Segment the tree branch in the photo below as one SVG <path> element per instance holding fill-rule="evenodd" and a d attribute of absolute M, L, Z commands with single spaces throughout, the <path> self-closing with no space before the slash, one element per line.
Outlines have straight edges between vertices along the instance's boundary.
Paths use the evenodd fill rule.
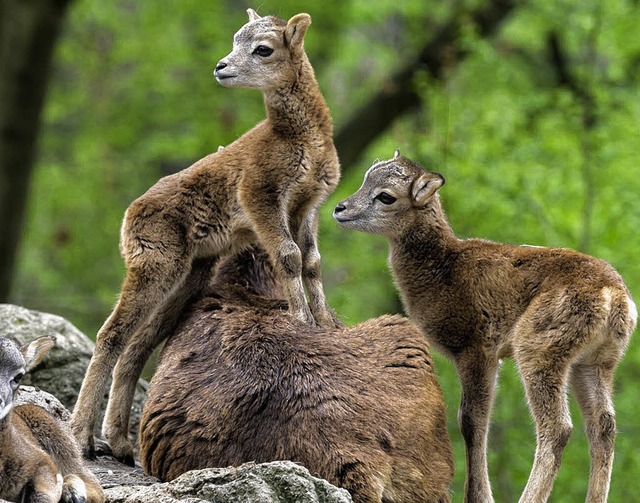
<path fill-rule="evenodd" d="M 443 80 L 443 71 L 450 60 L 458 61 L 466 56 L 466 51 L 457 46 L 456 42 L 460 34 L 460 21 L 456 15 L 423 47 L 416 58 L 392 76 L 381 86 L 381 90 L 340 127 L 335 137 L 335 142 L 344 172 L 354 165 L 365 148 L 390 126 L 394 120 L 421 103 L 421 99 L 413 87 L 413 78 L 419 70 L 425 70 L 436 79 Z M 471 14 L 471 18 L 481 36 L 488 37 L 496 31 L 516 4 L 517 0 L 492 0 L 484 7 Z"/>

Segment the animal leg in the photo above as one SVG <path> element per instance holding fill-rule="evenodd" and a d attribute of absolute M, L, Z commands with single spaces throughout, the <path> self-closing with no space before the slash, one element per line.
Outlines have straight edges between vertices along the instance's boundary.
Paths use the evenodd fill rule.
<path fill-rule="evenodd" d="M 243 203 L 244 210 L 250 215 L 254 229 L 262 246 L 269 255 L 273 263 L 275 272 L 283 292 L 289 304 L 289 312 L 299 319 L 311 325 L 315 324 L 313 316 L 307 303 L 302 278 L 302 258 L 300 249 L 292 237 L 289 225 L 289 218 L 283 201 L 266 199 L 263 194 L 273 192 L 273 189 L 263 188 Z"/>
<path fill-rule="evenodd" d="M 49 461 L 42 464 L 32 478 L 27 484 L 21 494 L 20 501 L 28 503 L 59 503 L 62 494 L 63 480 L 61 475 L 57 473 L 53 464 Z"/>
<path fill-rule="evenodd" d="M 182 259 L 182 254 L 172 253 L 164 254 L 154 250 L 143 257 L 137 257 L 136 261 L 127 271 L 120 298 L 114 310 L 98 333 L 94 353 L 88 368 L 70 421 L 71 429 L 79 443 L 85 457 L 95 457 L 94 448 L 93 431 L 99 412 L 107 382 L 119 356 L 123 350 L 128 339 L 157 307 L 162 304 L 175 288 L 183 283 L 188 271 L 190 260 Z"/>
<path fill-rule="evenodd" d="M 573 365 L 571 373 L 571 385 L 584 417 L 585 430 L 589 443 L 591 463 L 588 491 L 586 501 L 590 503 L 603 503 L 607 501 L 613 463 L 615 434 L 616 427 L 615 416 L 611 395 L 613 376 L 614 363 L 606 366 L 596 365 Z"/>
<path fill-rule="evenodd" d="M 212 266 L 216 263 L 216 259 L 196 259 L 185 281 L 154 314 L 140 330 L 136 332 L 115 366 L 113 379 L 102 431 L 110 446 L 114 457 L 131 466 L 135 465 L 133 445 L 128 436 L 130 413 L 137 382 L 147 361 L 155 348 L 173 331 L 186 305 L 196 296 L 200 294 L 210 279 Z"/>
<path fill-rule="evenodd" d="M 88 501 L 87 494 L 87 489 L 83 480 L 75 474 L 71 474 L 64 477 L 61 500 L 60 498 L 60 503 L 83 503 Z"/>
<path fill-rule="evenodd" d="M 564 449 L 570 437 L 572 426 L 565 389 L 568 375 L 567 363 L 557 354 L 544 355 L 541 351 L 533 357 L 518 362 L 530 409 L 536 425 L 537 440 L 534 463 L 526 486 L 519 503 L 539 503 L 546 502 L 551 492 L 554 480 L 559 469 Z"/>
<path fill-rule="evenodd" d="M 385 471 L 386 466 L 377 466 L 366 465 L 360 461 L 346 462 L 339 469 L 337 486 L 347 489 L 351 495 L 354 503 L 381 503 L 384 490 L 384 485 L 382 481 L 377 479 L 372 475 Z"/>
<path fill-rule="evenodd" d="M 493 502 L 489 478 L 486 454 L 490 415 L 493 403 L 498 367 L 498 361 L 492 358 L 485 357 L 479 350 L 473 350 L 458 356 L 455 361 L 462 388 L 462 396 L 458 419 L 461 432 L 465 441 L 467 470 L 465 489 L 465 503 L 482 503 Z"/>
<path fill-rule="evenodd" d="M 311 311 L 316 322 L 323 328 L 339 328 L 344 326 L 329 306 L 327 302 L 322 283 L 321 264 L 321 260 L 317 243 L 318 221 L 317 209 L 313 209 L 308 214 L 302 224 L 299 234 L 299 243 L 302 255 L 302 278 L 309 294 L 310 305 Z"/>

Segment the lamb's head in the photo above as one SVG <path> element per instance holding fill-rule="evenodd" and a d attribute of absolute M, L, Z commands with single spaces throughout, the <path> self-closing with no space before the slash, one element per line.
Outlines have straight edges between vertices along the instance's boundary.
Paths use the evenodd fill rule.
<path fill-rule="evenodd" d="M 289 85 L 297 79 L 298 68 L 304 55 L 303 40 L 307 29 L 311 22 L 311 17 L 306 13 L 296 14 L 288 22 L 273 16 L 260 17 L 253 9 L 248 9 L 249 21 L 234 35 L 233 50 L 216 65 L 214 75 L 219 83 L 228 87 L 256 88 L 264 91 L 278 89 Z"/>
<path fill-rule="evenodd" d="M 24 346 L 20 347 L 13 341 L 4 337 L 0 337 L 0 420 L 4 418 L 12 409 L 14 400 L 21 380 L 27 372 L 36 366 L 42 360 L 49 350 L 55 343 L 55 338 L 50 336 L 45 336 L 39 338 Z"/>
<path fill-rule="evenodd" d="M 394 157 L 388 160 L 375 162 L 367 171 L 362 185 L 356 193 L 336 206 L 333 215 L 336 221 L 342 226 L 389 237 L 393 237 L 413 220 L 408 217 L 411 213 L 428 207 L 437 195 L 437 191 L 444 183 L 444 178 L 440 173 L 425 172 L 420 165 L 404 157 L 396 150 Z"/>

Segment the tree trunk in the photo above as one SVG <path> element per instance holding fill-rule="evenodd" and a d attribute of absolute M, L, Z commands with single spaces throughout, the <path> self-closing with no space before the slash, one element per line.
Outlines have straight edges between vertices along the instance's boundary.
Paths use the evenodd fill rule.
<path fill-rule="evenodd" d="M 9 296 L 18 246 L 23 224 L 30 178 L 36 156 L 36 142 L 40 128 L 42 109 L 51 71 L 53 51 L 67 7 L 71 0 L 0 0 L 0 302 L 5 302 Z"/>

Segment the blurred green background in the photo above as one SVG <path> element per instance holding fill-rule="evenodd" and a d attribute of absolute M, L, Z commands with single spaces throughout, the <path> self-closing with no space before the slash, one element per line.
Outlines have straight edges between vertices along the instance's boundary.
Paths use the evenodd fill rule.
<path fill-rule="evenodd" d="M 446 176 L 448 182 L 441 194 L 452 225 L 460 237 L 476 236 L 500 241 L 575 248 L 607 260 L 619 270 L 636 298 L 640 300 L 640 30 L 639 0 L 534 0 L 527 2 L 500 0 L 407 0 L 241 1 L 71 0 L 54 56 L 23 232 L 8 302 L 63 315 L 93 337 L 115 302 L 124 272 L 118 249 L 119 226 L 127 205 L 162 176 L 182 168 L 231 141 L 265 116 L 260 92 L 221 88 L 211 74 L 216 62 L 230 52 L 233 34 L 246 20 L 246 7 L 285 18 L 305 10 L 314 18 L 304 43 L 335 121 L 337 146 L 344 166 L 341 186 L 321 210 L 320 242 L 325 286 L 331 304 L 347 324 L 402 309 L 386 264 L 387 247 L 384 239 L 338 228 L 331 216 L 333 205 L 356 190 L 368 165 L 376 158 L 389 158 L 398 146 L 403 154 Z M 519 379 L 511 362 L 504 362 L 490 436 L 489 466 L 496 502 L 517 501 L 531 466 L 536 441 Z M 619 431 L 610 502 L 639 501 L 636 484 L 640 470 L 640 423 L 637 406 L 640 354 L 635 338 L 617 372 L 615 399 Z M 571 503 L 584 500 L 589 470 L 588 449 L 579 412 L 572 402 L 574 429 L 551 500 Z M 463 501 L 464 447 L 455 421 L 460 389 L 451 363 L 438 356 L 437 369 L 445 395 L 456 458 L 454 501 Z"/>

